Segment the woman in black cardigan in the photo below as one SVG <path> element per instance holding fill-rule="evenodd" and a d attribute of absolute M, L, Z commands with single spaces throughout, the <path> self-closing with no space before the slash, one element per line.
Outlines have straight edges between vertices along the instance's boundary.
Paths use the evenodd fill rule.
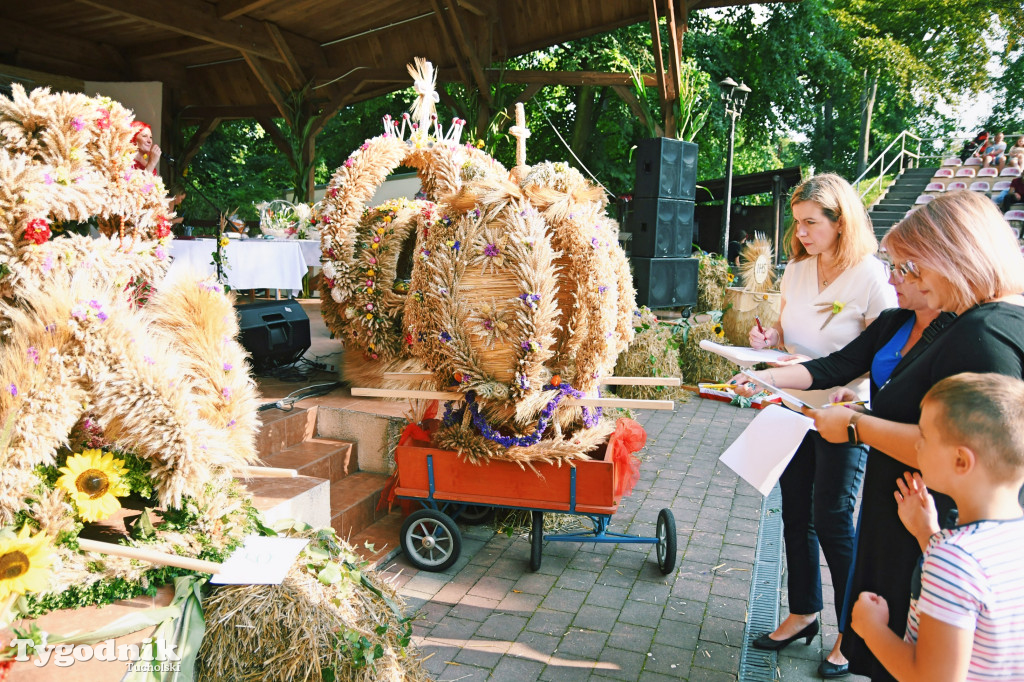
<path fill-rule="evenodd" d="M 847 589 L 851 600 L 863 591 L 876 592 L 889 603 L 889 627 L 901 637 L 905 631 L 912 574 L 920 555 L 920 548 L 900 522 L 894 497 L 897 478 L 917 468 L 916 444 L 919 439 L 920 402 L 926 392 L 941 379 L 963 372 L 997 373 L 1024 379 L 1024 284 L 1024 257 L 1012 231 L 991 200 L 972 192 L 955 192 L 944 195 L 914 212 L 887 234 L 882 243 L 894 261 L 894 271 L 923 294 L 929 307 L 958 315 L 933 339 L 912 352 L 873 393 L 870 413 L 865 414 L 843 407 L 807 411 L 821 436 L 831 442 L 862 442 L 870 446 L 863 491 L 862 510 L 853 573 Z M 849 626 L 848 613 L 843 628 L 842 652 L 850 661 L 850 671 L 879 680 L 893 680 Z M 843 382 L 843 364 L 831 356 L 803 364 L 813 378 L 812 388 Z M 845 371 L 854 371 L 852 362 Z"/>
<path fill-rule="evenodd" d="M 803 389 L 841 386 L 870 371 L 870 386 L 872 401 L 879 388 L 893 374 L 902 370 L 916 359 L 952 316 L 940 314 L 939 310 L 929 308 L 924 296 L 897 272 L 890 272 L 890 283 L 894 286 L 900 308 L 886 310 L 863 332 L 845 347 L 829 355 L 814 361 L 753 372 L 758 378 L 783 388 Z M 846 663 L 832 663 L 827 658 L 819 665 L 819 674 L 826 678 L 843 676 L 849 671 Z M 839 388 L 831 397 L 832 401 L 856 399 L 856 394 Z M 737 393 L 746 394 L 752 390 L 742 385 L 743 375 L 737 375 Z M 834 595 L 838 603 L 844 595 Z M 861 514 L 865 514 L 866 506 L 862 505 Z"/>

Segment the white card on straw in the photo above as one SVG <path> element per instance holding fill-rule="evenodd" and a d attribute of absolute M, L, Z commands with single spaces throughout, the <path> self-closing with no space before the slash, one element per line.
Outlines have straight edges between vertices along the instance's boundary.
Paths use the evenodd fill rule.
<path fill-rule="evenodd" d="M 252 535 L 246 538 L 244 544 L 233 552 L 223 564 L 221 570 L 212 576 L 210 582 L 214 584 L 281 584 L 298 555 L 308 543 L 308 539 L 296 538 L 268 537 Z"/>

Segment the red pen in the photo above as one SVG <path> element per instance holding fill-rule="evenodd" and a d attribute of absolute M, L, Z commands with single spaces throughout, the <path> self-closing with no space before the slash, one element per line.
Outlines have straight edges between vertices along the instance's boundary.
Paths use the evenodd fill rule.
<path fill-rule="evenodd" d="M 765 332 L 760 321 L 758 316 L 755 316 L 755 322 L 759 332 L 762 336 L 766 333 Z"/>

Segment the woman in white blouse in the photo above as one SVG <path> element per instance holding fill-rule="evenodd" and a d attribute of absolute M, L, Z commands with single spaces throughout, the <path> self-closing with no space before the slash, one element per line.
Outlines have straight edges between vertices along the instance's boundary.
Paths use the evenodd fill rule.
<path fill-rule="evenodd" d="M 864 206 L 850 184 L 835 174 L 819 174 L 795 188 L 790 203 L 794 221 L 788 237 L 790 258 L 781 282 L 782 306 L 779 323 L 761 332 L 756 326 L 749 332 L 752 347 L 784 347 L 789 353 L 815 359 L 839 349 L 859 335 L 884 309 L 896 306 L 896 298 L 885 265 L 875 257 L 877 242 Z M 817 614 L 823 607 L 819 561 L 819 546 L 824 553 L 833 581 L 838 622 L 843 622 L 841 610 L 854 547 L 853 509 L 864 471 L 866 452 L 862 445 L 829 444 L 814 431 L 810 431 L 780 479 L 788 575 L 789 614 L 774 632 L 764 634 L 753 643 L 758 648 L 778 650 L 801 638 L 809 644 L 819 629 Z M 837 677 L 847 674 L 847 662 L 839 650 L 842 632 L 818 672 L 824 677 Z M 802 392 L 809 404 L 825 404 L 831 391 Z M 863 377 L 847 386 L 863 399 L 867 399 L 867 380 Z"/>

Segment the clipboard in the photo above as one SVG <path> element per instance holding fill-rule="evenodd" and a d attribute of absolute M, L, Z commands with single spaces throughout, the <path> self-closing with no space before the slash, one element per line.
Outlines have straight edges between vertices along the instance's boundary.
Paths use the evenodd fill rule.
<path fill-rule="evenodd" d="M 811 404 L 757 377 L 746 370 L 741 369 L 740 372 L 758 386 L 771 392 L 781 397 L 786 406 L 796 411 L 800 411 L 802 407 L 806 406 L 818 410 L 820 406 Z"/>

